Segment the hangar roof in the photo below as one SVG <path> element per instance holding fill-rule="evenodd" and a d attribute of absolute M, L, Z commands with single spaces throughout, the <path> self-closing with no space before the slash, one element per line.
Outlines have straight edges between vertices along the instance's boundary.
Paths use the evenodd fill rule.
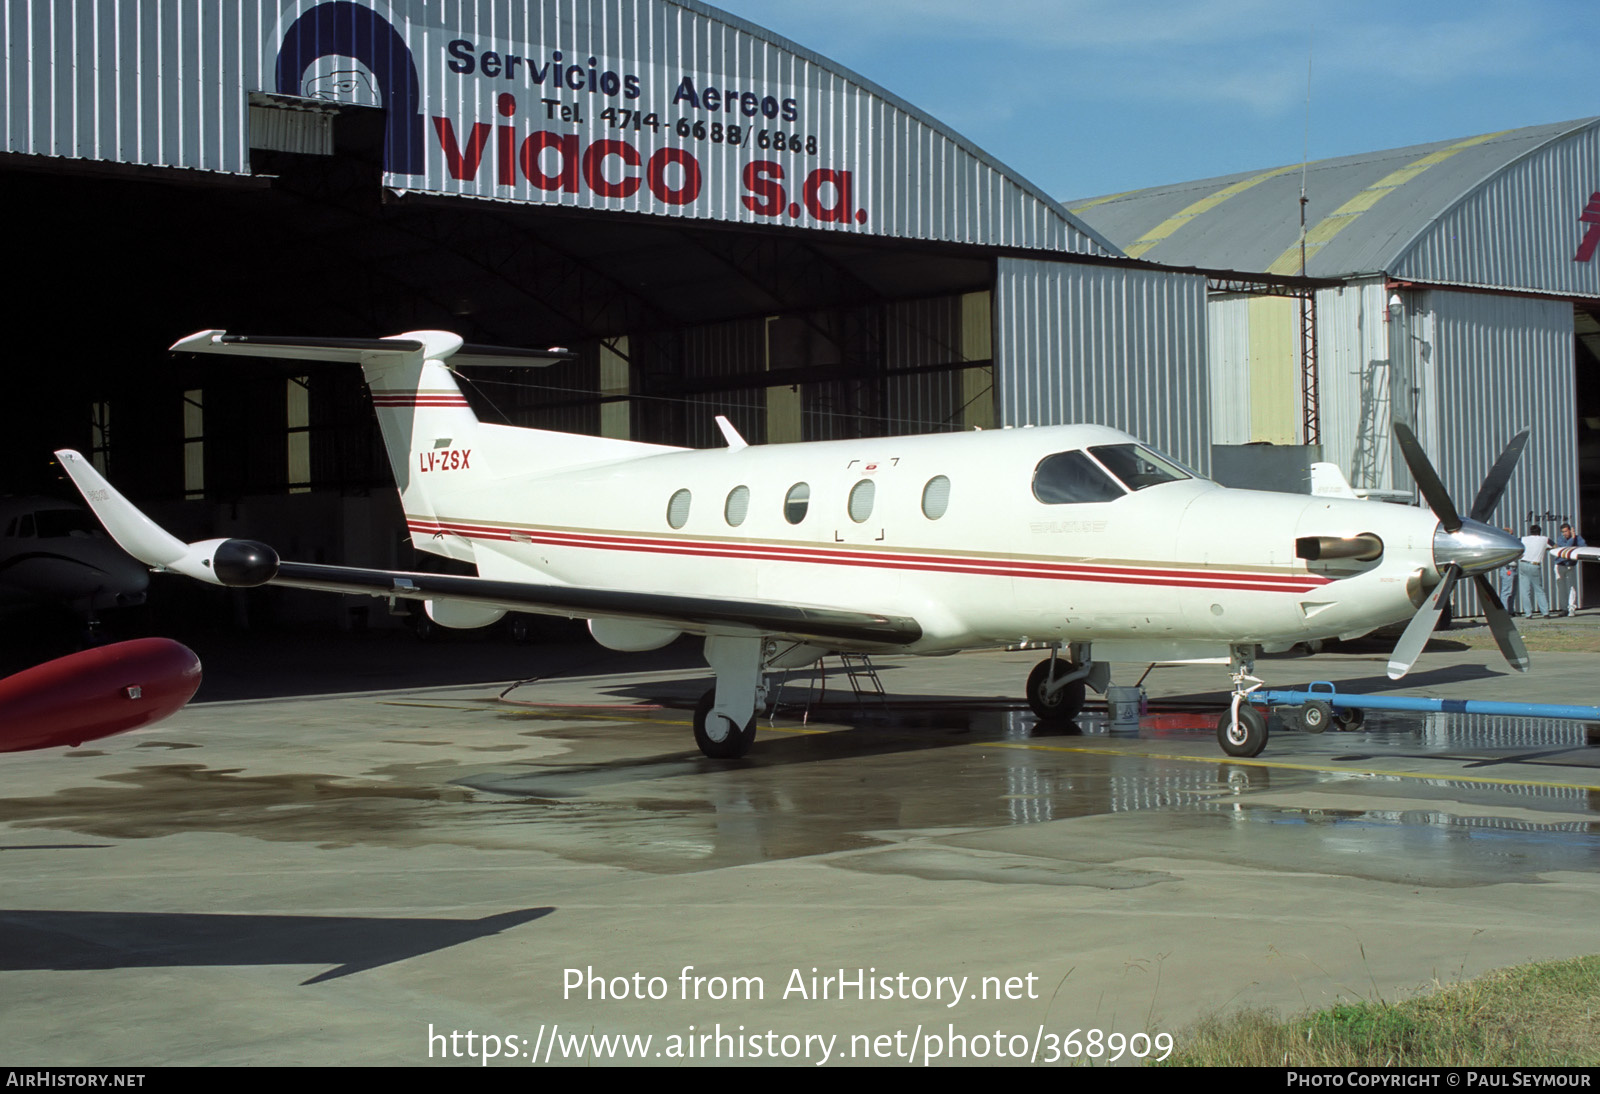
<path fill-rule="evenodd" d="M 1566 295 L 1600 295 L 1600 257 L 1579 258 L 1590 225 L 1580 220 L 1600 186 L 1600 118 L 1587 118 L 1313 162 L 1252 171 L 1067 203 L 1069 209 L 1131 255 L 1166 264 L 1333 278 L 1380 274 L 1421 281 L 1554 292 Z M 1307 239 L 1305 270 L 1301 271 L 1299 206 L 1303 173 L 1305 182 Z"/>

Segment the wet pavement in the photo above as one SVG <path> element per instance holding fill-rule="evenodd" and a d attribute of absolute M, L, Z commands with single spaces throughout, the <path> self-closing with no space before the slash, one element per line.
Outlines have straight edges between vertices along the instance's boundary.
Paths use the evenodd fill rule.
<path fill-rule="evenodd" d="M 747 1062 L 821 1060 L 821 1037 L 835 1037 L 828 1062 L 885 1062 L 966 1036 L 1049 1063 L 1070 1031 L 1172 1033 L 1214 1008 L 1266 1005 L 1290 1011 L 1352 998 L 1391 998 L 1506 964 L 1600 951 L 1600 754 L 1574 722 L 1374 712 L 1360 731 L 1314 735 L 1275 729 L 1265 753 L 1248 761 L 1222 756 L 1213 732 L 1226 676 L 1215 665 L 1157 669 L 1145 681 L 1156 710 L 1137 728 L 1112 728 L 1098 710 L 1067 731 L 1043 732 L 1014 696 L 1038 654 L 1015 652 L 879 661 L 886 697 L 813 705 L 797 682 L 745 761 L 707 761 L 692 746 L 688 714 L 708 678 L 665 657 L 655 672 L 553 676 L 499 695 L 505 682 L 193 705 L 166 724 L 80 748 L 0 757 L 0 1040 L 10 1064 L 430 1063 L 461 1062 L 466 1030 L 494 1035 L 513 1061 L 598 1052 L 565 1036 L 650 1034 L 641 1063 L 701 1049 Z M 1593 654 L 1536 654 L 1534 674 L 1512 678 L 1481 651 L 1431 652 L 1406 684 L 1410 693 L 1537 702 L 1592 702 Z M 1382 653 L 1262 661 L 1271 688 L 1328 678 L 1353 691 L 1385 686 Z M 968 977 L 959 1000 L 926 998 L 943 976 Z M 592 669 L 591 654 L 550 664 Z"/>

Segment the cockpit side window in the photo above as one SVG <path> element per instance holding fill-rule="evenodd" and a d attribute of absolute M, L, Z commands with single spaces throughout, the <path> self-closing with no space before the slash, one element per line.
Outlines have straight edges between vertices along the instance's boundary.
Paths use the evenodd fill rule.
<path fill-rule="evenodd" d="M 1134 444 L 1094 446 L 1087 450 L 1131 490 L 1138 491 L 1148 487 L 1192 477 L 1175 464 L 1143 446 Z"/>
<path fill-rule="evenodd" d="M 1033 479 L 1033 493 L 1038 500 L 1046 504 L 1090 503 L 1112 501 L 1123 496 L 1123 492 L 1110 477 L 1081 451 L 1070 451 L 1047 456 L 1037 465 Z"/>

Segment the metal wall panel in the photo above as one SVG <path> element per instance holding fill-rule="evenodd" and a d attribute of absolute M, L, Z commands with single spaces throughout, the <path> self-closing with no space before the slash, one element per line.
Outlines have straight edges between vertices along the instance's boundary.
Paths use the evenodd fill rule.
<path fill-rule="evenodd" d="M 1389 269 L 1394 276 L 1407 280 L 1475 286 L 1497 286 L 1600 298 L 1600 254 L 1590 250 L 1588 259 L 1578 257 L 1585 236 L 1595 225 L 1578 220 L 1600 192 L 1600 122 L 1591 123 L 1524 156 L 1469 192 L 1463 200 L 1431 223 Z"/>
<path fill-rule="evenodd" d="M 1002 425 L 1090 422 L 1123 428 L 1203 472 L 1210 467 L 1211 428 L 1207 356 L 1206 280 L 1202 276 L 1032 260 L 1000 259 L 995 293 L 997 402 Z"/>
<path fill-rule="evenodd" d="M 1434 291 L 1425 297 L 1435 321 L 1438 387 L 1439 471 L 1447 486 L 1465 509 L 1501 448 L 1519 428 L 1532 427 L 1532 435 L 1498 510 L 1495 523 L 1521 525 L 1532 514 L 1577 517 L 1577 415 L 1574 390 L 1572 307 L 1564 301 Z"/>
<path fill-rule="evenodd" d="M 247 171 L 246 94 L 255 85 L 261 26 L 276 21 L 276 2 L 209 3 L 204 0 L 8 0 L 0 30 L 4 40 L 6 105 L 3 112 L 7 152 L 239 173 Z"/>
<path fill-rule="evenodd" d="M 1250 403 L 1248 397 L 1250 360 L 1249 356 L 1250 316 L 1247 296 L 1215 296 L 1208 301 L 1209 385 L 1212 443 L 1216 445 L 1243 445 L 1251 440 Z"/>
<path fill-rule="evenodd" d="M 247 173 L 247 95 L 258 90 L 386 108 L 385 184 L 396 189 L 677 217 L 1085 253 L 1116 253 L 1050 198 L 932 118 L 811 51 L 690 0 L 241 0 L 10 0 L 1 23 L 7 67 L 6 148 L 11 152 Z"/>
<path fill-rule="evenodd" d="M 1339 466 L 1352 486 L 1363 489 L 1389 489 L 1393 486 L 1389 351 L 1385 286 L 1383 280 L 1373 279 L 1317 291 L 1317 311 L 1320 438 L 1325 460 Z"/>
<path fill-rule="evenodd" d="M 1573 347 L 1573 313 L 1569 302 L 1433 290 L 1422 301 L 1432 320 L 1436 399 L 1436 427 L 1422 439 L 1457 507 L 1465 513 L 1502 446 L 1523 426 L 1533 431 L 1492 522 L 1525 535 L 1529 519 L 1542 523 L 1548 535 L 1564 516 L 1578 521 L 1578 459 Z M 1477 614 L 1476 596 L 1469 587 L 1454 599 L 1458 613 Z"/>

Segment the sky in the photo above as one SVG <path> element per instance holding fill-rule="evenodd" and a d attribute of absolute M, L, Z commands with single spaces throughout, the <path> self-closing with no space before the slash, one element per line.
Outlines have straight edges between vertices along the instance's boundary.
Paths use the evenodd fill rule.
<path fill-rule="evenodd" d="M 1591 0 L 1390 0 L 875 0 L 712 0 L 712 5 L 761 25 L 837 62 L 931 114 L 1059 200 L 1074 199 L 1320 159 L 1600 115 L 1600 7 Z"/>

